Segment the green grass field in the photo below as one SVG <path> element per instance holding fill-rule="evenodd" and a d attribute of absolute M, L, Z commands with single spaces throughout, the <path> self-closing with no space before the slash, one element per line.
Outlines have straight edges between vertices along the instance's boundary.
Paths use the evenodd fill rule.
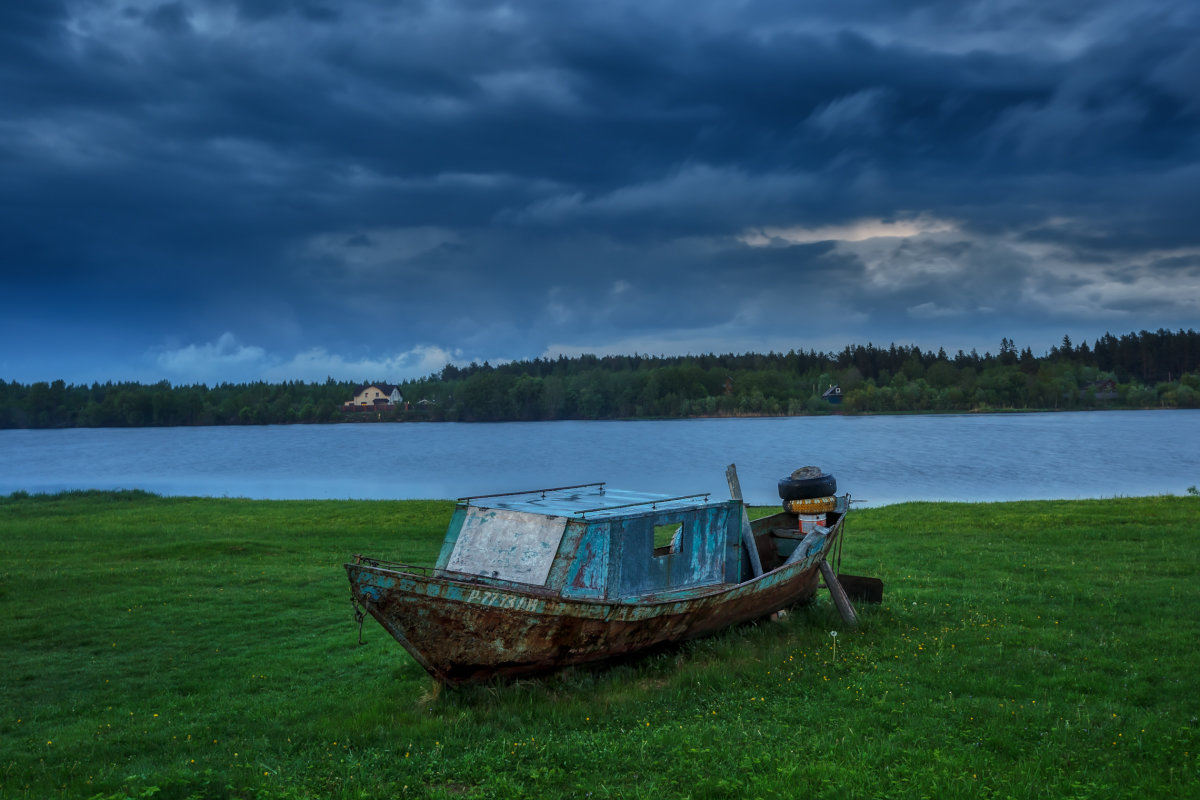
<path fill-rule="evenodd" d="M 777 622 L 744 627 L 633 663 L 515 683 L 441 690 L 374 621 L 367 619 L 360 647 L 342 563 L 356 552 L 425 564 L 434 560 L 453 505 L 447 502 L 297 502 L 162 498 L 136 493 L 0 497 L 0 796 L 7 798 L 181 798 L 590 797 L 1084 798 L 1200 796 L 1200 497 L 991 504 L 909 504 L 853 512 L 847 523 L 843 571 L 884 579 L 884 604 L 860 609 L 859 631 L 844 628 L 827 596 Z"/>

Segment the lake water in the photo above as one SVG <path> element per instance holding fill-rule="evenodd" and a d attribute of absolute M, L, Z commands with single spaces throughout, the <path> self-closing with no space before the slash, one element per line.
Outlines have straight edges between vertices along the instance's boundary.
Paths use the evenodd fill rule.
<path fill-rule="evenodd" d="M 91 488 L 137 488 L 168 495 L 242 497 L 272 499 L 333 498 L 395 499 L 440 498 L 607 481 L 610 486 L 679 495 L 706 492 L 726 497 L 725 466 L 736 462 L 746 500 L 763 504 L 777 504 L 776 481 L 801 465 L 816 464 L 837 477 L 839 489 L 872 506 L 912 500 L 978 501 L 1183 494 L 1200 480 L 1200 410 L 1172 410 L 983 415 L 827 417 L 471 424 L 429 423 L 118 429 L 0 430 L 0 494 Z"/>

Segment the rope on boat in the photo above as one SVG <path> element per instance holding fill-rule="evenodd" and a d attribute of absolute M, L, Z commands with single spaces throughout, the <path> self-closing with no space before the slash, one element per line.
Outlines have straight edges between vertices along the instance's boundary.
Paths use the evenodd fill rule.
<path fill-rule="evenodd" d="M 355 620 L 358 626 L 358 646 L 366 644 L 362 637 L 362 632 L 365 616 L 365 612 L 356 599 L 352 594 L 351 601 Z"/>
<path fill-rule="evenodd" d="M 836 573 L 841 574 L 842 549 L 845 537 L 845 522 L 846 514 L 843 514 L 839 521 L 841 527 L 836 544 L 835 561 Z M 851 503 L 856 502 L 850 498 L 850 494 L 847 494 L 847 513 Z"/>
<path fill-rule="evenodd" d="M 838 536 L 836 544 L 835 561 L 836 573 L 840 574 L 841 572 L 842 548 L 844 543 L 845 531 L 844 516 L 841 521 L 841 529 Z"/>

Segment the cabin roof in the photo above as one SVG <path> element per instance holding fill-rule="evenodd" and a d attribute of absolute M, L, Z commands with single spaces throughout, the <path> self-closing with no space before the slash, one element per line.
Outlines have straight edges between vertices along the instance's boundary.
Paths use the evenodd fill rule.
<path fill-rule="evenodd" d="M 356 387 L 355 394 L 360 394 L 368 389 L 373 387 L 378 389 L 385 394 L 390 394 L 394 391 L 398 391 L 400 387 L 396 385 L 381 383 L 369 383 Z"/>
<path fill-rule="evenodd" d="M 481 508 L 501 509 L 548 516 L 593 519 L 611 519 L 667 511 L 685 510 L 723 504 L 723 502 L 709 502 L 709 492 L 678 496 L 607 488 L 603 483 L 459 499 L 461 504 Z"/>

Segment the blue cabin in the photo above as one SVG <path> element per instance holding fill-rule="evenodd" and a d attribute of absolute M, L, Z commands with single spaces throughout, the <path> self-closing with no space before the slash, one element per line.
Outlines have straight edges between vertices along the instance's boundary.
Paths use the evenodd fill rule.
<path fill-rule="evenodd" d="M 742 505 L 736 500 L 710 501 L 707 493 L 680 497 L 608 489 L 603 483 L 459 500 L 435 568 L 438 575 L 448 577 L 467 575 L 474 581 L 501 586 L 514 586 L 576 600 L 636 600 L 678 593 L 682 595 L 739 581 L 745 557 L 741 541 Z"/>

